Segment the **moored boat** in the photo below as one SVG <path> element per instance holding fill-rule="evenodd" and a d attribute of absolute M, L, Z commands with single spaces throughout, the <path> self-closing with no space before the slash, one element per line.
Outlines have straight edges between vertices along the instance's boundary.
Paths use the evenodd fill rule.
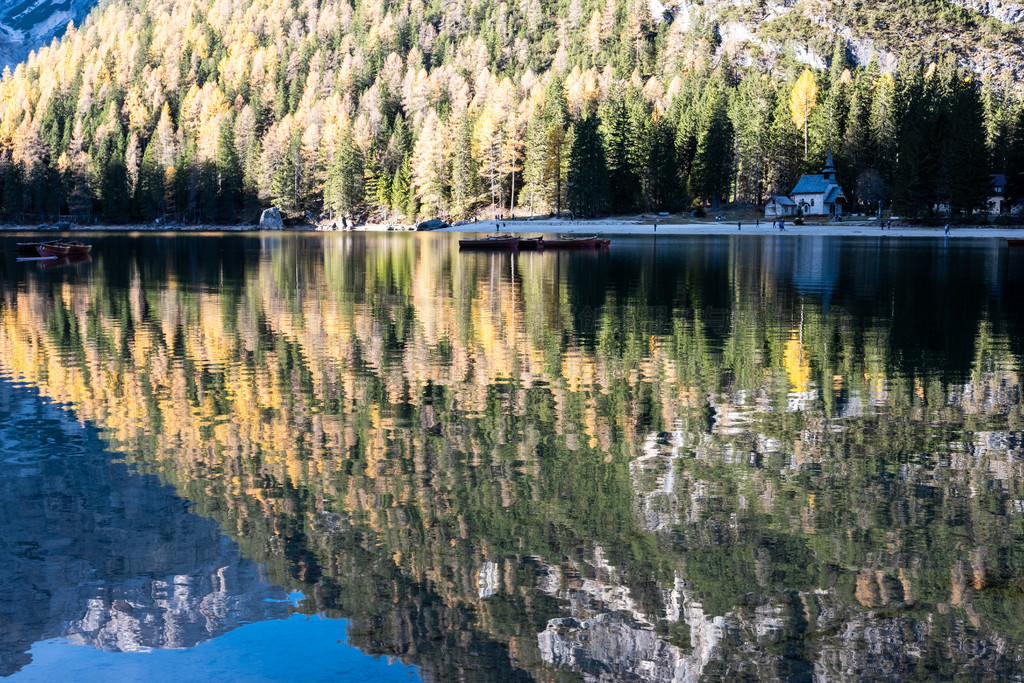
<path fill-rule="evenodd" d="M 91 244 L 85 244 L 79 241 L 66 241 L 61 243 L 68 247 L 68 255 L 84 255 L 90 253 L 92 246 Z"/>
<path fill-rule="evenodd" d="M 544 248 L 593 248 L 597 245 L 598 239 L 595 235 L 582 237 L 578 237 L 571 235 L 562 235 L 557 239 L 544 241 Z"/>
<path fill-rule="evenodd" d="M 542 250 L 545 244 L 543 236 L 530 238 L 520 238 L 518 246 L 519 250 Z"/>
<path fill-rule="evenodd" d="M 610 246 L 610 241 L 612 241 L 608 238 L 601 238 L 603 239 L 598 239 L 597 244 L 596 246 L 600 248 Z"/>
<path fill-rule="evenodd" d="M 60 240 L 51 240 L 53 241 L 43 242 L 17 243 L 17 251 L 26 255 L 37 255 L 39 247 L 46 245 L 60 244 Z"/>
<path fill-rule="evenodd" d="M 520 239 L 517 235 L 491 235 L 483 238 L 459 240 L 460 249 L 493 250 L 509 250 L 518 251 Z"/>
<path fill-rule="evenodd" d="M 51 243 L 44 243 L 37 245 L 36 249 L 40 256 L 66 256 L 69 252 L 69 246 L 56 242 Z"/>
<path fill-rule="evenodd" d="M 1024 247 L 1024 238 L 1008 238 L 1007 243 L 1008 247 Z"/>

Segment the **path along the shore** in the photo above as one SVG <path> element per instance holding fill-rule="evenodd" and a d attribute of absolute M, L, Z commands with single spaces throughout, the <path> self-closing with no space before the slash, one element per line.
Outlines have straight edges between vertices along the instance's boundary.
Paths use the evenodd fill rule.
<path fill-rule="evenodd" d="M 706 236 L 719 235 L 850 236 L 945 237 L 944 227 L 922 227 L 899 225 L 883 230 L 875 223 L 850 221 L 839 223 L 794 225 L 787 221 L 784 233 L 773 226 L 771 221 L 745 222 L 739 228 L 736 222 L 718 221 L 675 223 L 652 223 L 620 218 L 593 220 L 488 220 L 448 227 L 434 232 L 487 233 L 503 232 L 521 234 L 579 234 L 671 236 L 676 235 Z M 257 225 L 173 225 L 135 224 L 131 225 L 75 225 L 71 231 L 40 230 L 39 226 L 0 225 L 0 233 L 47 233 L 55 236 L 95 232 L 197 233 L 242 232 L 262 232 Z M 959 226 L 951 224 L 950 237 L 1024 239 L 1024 228 L 1014 228 L 983 226 Z M 355 226 L 354 231 L 384 231 L 390 229 L 386 223 Z M 334 231 L 311 226 L 307 227 L 286 228 L 283 232 Z M 397 226 L 400 231 L 413 230 L 411 226 Z"/>
<path fill-rule="evenodd" d="M 658 223 L 656 228 L 650 223 L 631 222 L 620 219 L 577 220 L 549 220 L 483 221 L 444 228 L 438 232 L 496 233 L 496 223 L 501 225 L 500 231 L 525 235 L 535 233 L 651 235 L 723 235 L 846 236 L 945 237 L 944 227 L 894 226 L 890 229 L 881 230 L 877 223 L 853 222 L 801 225 L 793 225 L 787 221 L 785 231 L 779 231 L 769 219 L 758 224 L 743 222 L 739 229 L 736 222 L 716 221 L 697 223 Z M 949 237 L 1003 238 L 1024 238 L 1024 229 L 971 226 L 958 227 L 951 224 Z"/>

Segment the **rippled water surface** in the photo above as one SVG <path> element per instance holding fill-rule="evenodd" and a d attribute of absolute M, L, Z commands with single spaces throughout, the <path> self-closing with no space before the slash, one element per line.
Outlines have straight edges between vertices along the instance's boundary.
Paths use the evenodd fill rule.
<path fill-rule="evenodd" d="M 758 237 L 618 237 L 607 252 L 458 253 L 457 236 L 438 234 L 96 235 L 90 262 L 42 267 L 0 253 L 0 644 L 0 674 L 45 680 L 62 670 L 80 678 L 215 679 L 593 680 L 1013 677 L 1024 671 L 1024 417 L 1020 382 L 1024 349 L 1024 252 L 998 240 Z"/>

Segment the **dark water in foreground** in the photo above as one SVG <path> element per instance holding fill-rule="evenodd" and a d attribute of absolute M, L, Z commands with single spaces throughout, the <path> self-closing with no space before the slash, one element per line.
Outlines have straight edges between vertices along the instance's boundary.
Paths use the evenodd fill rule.
<path fill-rule="evenodd" d="M 1007 250 L 1003 241 L 783 237 L 615 239 L 608 253 L 459 254 L 453 235 L 96 236 L 92 262 L 48 269 L 0 255 L 0 616 L 0 674 L 46 679 L 56 670 L 87 678 L 250 679 L 624 680 L 1013 677 L 1024 671 L 1024 415 L 1020 382 L 1024 355 L 1024 250 Z"/>

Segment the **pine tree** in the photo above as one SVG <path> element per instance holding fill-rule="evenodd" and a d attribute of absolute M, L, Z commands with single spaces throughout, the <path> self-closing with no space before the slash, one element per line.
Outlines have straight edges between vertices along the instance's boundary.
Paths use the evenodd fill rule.
<path fill-rule="evenodd" d="M 594 217 L 606 209 L 608 202 L 608 176 L 603 139 L 599 129 L 600 121 L 596 113 L 585 117 L 574 125 L 569 160 L 569 169 L 567 181 L 567 198 L 570 209 L 575 213 L 585 216 Z"/>
<path fill-rule="evenodd" d="M 459 118 L 456 128 L 456 138 L 452 153 L 451 187 L 452 218 L 459 220 L 465 218 L 473 208 L 477 200 L 477 171 L 472 154 L 472 125 L 467 114 L 463 113 Z"/>
<path fill-rule="evenodd" d="M 764 202 L 770 161 L 770 152 L 772 112 L 775 108 L 775 91 L 769 79 L 754 72 L 740 82 L 732 103 L 731 116 L 735 133 L 736 159 L 739 198 L 760 205 Z"/>
<path fill-rule="evenodd" d="M 234 142 L 233 122 L 230 117 L 223 117 L 219 134 L 216 159 L 217 199 L 217 208 L 213 215 L 215 220 L 222 223 L 236 222 L 243 203 L 242 170 Z"/>
<path fill-rule="evenodd" d="M 324 207 L 341 216 L 351 216 L 365 199 L 364 168 L 362 154 L 353 141 L 351 135 L 346 135 L 338 144 L 336 152 L 328 170 L 323 192 Z"/>
<path fill-rule="evenodd" d="M 880 76 L 875 83 L 869 122 L 872 145 L 875 155 L 871 165 L 884 181 L 884 194 L 887 199 L 894 180 L 899 140 L 898 122 L 899 116 L 895 81 L 891 73 L 885 73 Z"/>
<path fill-rule="evenodd" d="M 689 180 L 690 195 L 704 199 L 710 199 L 713 209 L 717 210 L 723 197 L 727 194 L 731 179 L 733 167 L 733 133 L 731 121 L 728 117 L 724 95 L 714 88 L 710 88 L 706 93 L 702 108 L 702 112 L 695 153 Z"/>
<path fill-rule="evenodd" d="M 163 216 L 166 211 L 164 193 L 164 170 L 157 160 L 157 154 L 158 145 L 156 139 L 151 139 L 145 149 L 140 167 L 138 188 L 136 194 L 136 203 L 139 212 L 147 221 Z"/>
<path fill-rule="evenodd" d="M 662 116 L 651 123 L 649 164 L 651 209 L 658 211 L 673 211 L 686 203 L 680 180 L 678 160 L 676 154 L 675 137 L 676 133 L 672 120 L 668 117 Z"/>
<path fill-rule="evenodd" d="M 1015 112 L 1009 117 L 1012 122 L 1011 134 L 1009 148 L 1006 155 L 1006 175 L 1007 183 L 1004 190 L 1004 196 L 1012 208 L 1024 202 L 1024 106 L 1018 104 Z"/>
<path fill-rule="evenodd" d="M 988 151 L 985 138 L 984 110 L 977 81 L 967 76 L 952 59 L 946 59 L 940 68 L 939 87 L 939 103 L 945 115 L 938 120 L 942 143 L 939 179 L 940 196 L 953 215 L 966 214 L 985 209 L 991 192 L 991 183 L 988 166 Z"/>
<path fill-rule="evenodd" d="M 415 219 L 418 212 L 418 203 L 412 188 L 411 161 L 407 156 L 395 172 L 392 187 L 392 207 L 411 221 Z"/>

